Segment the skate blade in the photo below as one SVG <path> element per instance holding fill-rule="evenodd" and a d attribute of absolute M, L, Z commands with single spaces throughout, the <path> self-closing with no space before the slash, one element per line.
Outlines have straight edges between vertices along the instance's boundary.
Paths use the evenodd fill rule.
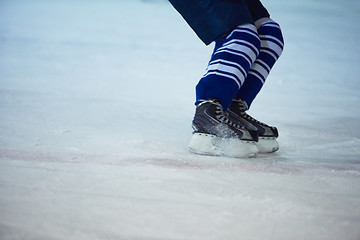
<path fill-rule="evenodd" d="M 275 152 L 279 149 L 279 145 L 276 139 L 277 138 L 259 138 L 259 141 L 257 142 L 257 146 L 259 150 L 259 153 L 271 153 Z"/>
<path fill-rule="evenodd" d="M 257 147 L 255 142 L 244 141 L 234 138 L 220 138 L 210 134 L 194 133 L 190 141 L 189 146 L 189 150 L 194 153 L 202 155 L 221 156 L 240 158 L 249 157 L 255 157 L 259 151 Z"/>

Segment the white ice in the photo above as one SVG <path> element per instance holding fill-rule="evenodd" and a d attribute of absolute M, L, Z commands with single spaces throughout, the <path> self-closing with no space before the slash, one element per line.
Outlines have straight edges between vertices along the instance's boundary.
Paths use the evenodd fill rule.
<path fill-rule="evenodd" d="M 191 122 L 194 112 L 194 87 L 204 71 L 213 47 L 204 46 L 167 1 L 107 0 L 103 1 L 0 0 L 0 240 L 27 239 L 62 239 L 66 240 L 119 239 L 143 240 L 218 239 L 344 239 L 360 240 L 360 234 L 360 30 L 359 18 L 360 4 L 358 0 L 305 0 L 299 1 L 263 0 L 273 17 L 282 27 L 286 43 L 285 50 L 251 109 L 251 114 L 260 120 L 278 126 L 280 149 L 277 153 L 246 159 L 198 156 L 190 153 L 187 148 L 191 135 Z"/>

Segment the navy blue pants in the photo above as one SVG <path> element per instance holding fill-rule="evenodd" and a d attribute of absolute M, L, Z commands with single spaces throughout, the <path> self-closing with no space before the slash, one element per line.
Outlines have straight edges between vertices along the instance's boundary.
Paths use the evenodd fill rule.
<path fill-rule="evenodd" d="M 219 40 L 225 36 L 238 26 L 247 23 L 253 23 L 258 19 L 264 17 L 269 17 L 269 13 L 264 7 L 259 0 L 168 0 L 182 16 L 202 41 L 207 45 L 216 40 Z"/>

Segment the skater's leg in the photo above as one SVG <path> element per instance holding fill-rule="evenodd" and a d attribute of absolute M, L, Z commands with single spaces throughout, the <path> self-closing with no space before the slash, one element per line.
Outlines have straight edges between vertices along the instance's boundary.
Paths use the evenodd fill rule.
<path fill-rule="evenodd" d="M 260 42 L 256 27 L 252 24 L 245 24 L 238 27 L 229 34 L 224 40 L 216 41 L 215 48 L 205 74 L 199 82 L 196 88 L 196 97 L 197 103 L 204 99 L 218 99 L 225 110 L 227 109 L 231 103 L 232 99 L 235 97 L 246 78 L 250 68 L 258 56 L 260 47 Z"/>
<path fill-rule="evenodd" d="M 230 116 L 234 116 L 233 119 L 242 119 L 242 121 L 246 121 L 254 125 L 258 130 L 258 134 L 259 140 L 257 144 L 260 151 L 264 153 L 277 151 L 279 149 L 279 145 L 276 139 L 278 136 L 278 132 L 277 128 L 258 121 L 246 113 L 246 111 L 250 106 L 252 102 L 262 87 L 271 69 L 281 54 L 284 46 L 282 34 L 279 25 L 269 18 L 261 18 L 255 22 L 261 41 L 261 45 L 260 54 L 253 64 L 243 85 L 234 99 L 228 111 Z"/>
<path fill-rule="evenodd" d="M 190 142 L 189 147 L 192 152 L 200 154 L 215 155 L 221 155 L 235 157 L 254 156 L 258 151 L 256 144 L 258 138 L 257 129 L 247 129 L 242 123 L 235 123 L 230 120 L 224 110 L 228 107 L 243 83 L 251 66 L 257 57 L 260 49 L 260 41 L 254 24 L 245 24 L 239 26 L 228 35 L 225 39 L 215 42 L 215 48 L 205 74 L 199 82 L 196 88 L 197 105 L 193 123 L 193 136 Z"/>
<path fill-rule="evenodd" d="M 249 108 L 254 99 L 261 89 L 275 63 L 281 55 L 284 45 L 282 33 L 279 24 L 275 22 L 269 18 L 261 18 L 255 22 L 257 29 L 261 42 L 261 47 L 259 55 L 252 66 L 246 79 L 243 85 L 237 94 L 240 99 L 244 100 L 248 108 Z"/>

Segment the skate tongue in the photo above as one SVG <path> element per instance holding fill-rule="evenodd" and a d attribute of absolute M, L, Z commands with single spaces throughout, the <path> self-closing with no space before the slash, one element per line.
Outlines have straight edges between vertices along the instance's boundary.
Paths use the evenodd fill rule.
<path fill-rule="evenodd" d="M 203 100 L 206 101 L 211 102 L 220 103 L 220 100 L 216 99 L 207 99 Z"/>
<path fill-rule="evenodd" d="M 202 105 L 202 104 L 210 102 L 211 103 L 220 104 L 221 105 L 220 101 L 217 99 L 203 99 L 198 101 L 200 102 L 196 105 L 198 106 Z"/>

